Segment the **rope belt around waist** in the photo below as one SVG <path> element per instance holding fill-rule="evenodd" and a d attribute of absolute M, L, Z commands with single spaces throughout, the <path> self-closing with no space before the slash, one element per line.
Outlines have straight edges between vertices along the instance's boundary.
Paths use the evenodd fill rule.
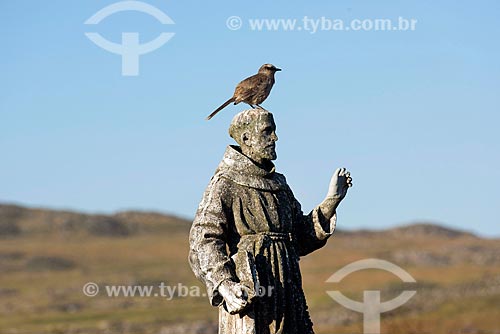
<path fill-rule="evenodd" d="M 241 238 L 264 238 L 262 239 L 268 238 L 274 241 L 293 241 L 293 237 L 292 233 L 269 232 L 257 232 L 259 233 L 255 233 L 243 235 L 242 234 Z"/>

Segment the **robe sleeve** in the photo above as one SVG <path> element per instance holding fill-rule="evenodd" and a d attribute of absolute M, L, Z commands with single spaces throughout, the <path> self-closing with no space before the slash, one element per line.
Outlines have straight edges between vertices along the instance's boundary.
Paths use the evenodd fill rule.
<path fill-rule="evenodd" d="M 225 203 L 224 196 L 228 193 L 227 188 L 227 181 L 219 176 L 215 175 L 206 189 L 192 225 L 189 238 L 190 244 L 189 261 L 192 269 L 196 277 L 202 281 L 206 286 L 209 299 L 213 306 L 217 306 L 221 304 L 223 300 L 222 296 L 218 292 L 218 288 L 223 281 L 227 280 L 236 281 L 236 277 L 232 260 L 227 256 L 226 245 L 228 226 L 228 217 L 227 213 L 228 203 Z"/>
<path fill-rule="evenodd" d="M 303 215 L 300 204 L 291 193 L 292 203 L 292 210 L 294 217 L 294 235 L 297 245 L 299 256 L 304 256 L 324 246 L 329 238 L 334 232 L 336 225 L 336 214 L 335 212 L 330 220 L 326 219 L 318 206 L 311 211 L 308 215 Z"/>

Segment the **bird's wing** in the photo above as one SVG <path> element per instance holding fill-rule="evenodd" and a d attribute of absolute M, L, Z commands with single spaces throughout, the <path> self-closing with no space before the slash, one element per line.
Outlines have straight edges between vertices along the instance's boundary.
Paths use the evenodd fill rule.
<path fill-rule="evenodd" d="M 254 96 L 261 93 L 265 89 L 268 84 L 269 78 L 266 76 L 261 74 L 257 74 L 252 76 L 245 79 L 238 84 L 235 90 L 235 94 L 234 95 L 236 98 L 235 102 L 246 102 Z"/>

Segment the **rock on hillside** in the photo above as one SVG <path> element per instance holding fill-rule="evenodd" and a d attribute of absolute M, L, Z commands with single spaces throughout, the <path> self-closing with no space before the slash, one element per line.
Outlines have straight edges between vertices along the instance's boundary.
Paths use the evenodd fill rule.
<path fill-rule="evenodd" d="M 448 238 L 469 237 L 474 237 L 474 234 L 467 232 L 454 229 L 438 225 L 427 223 L 416 223 L 395 228 L 388 230 L 389 233 L 395 236 L 402 237 L 429 236 L 430 237 Z"/>

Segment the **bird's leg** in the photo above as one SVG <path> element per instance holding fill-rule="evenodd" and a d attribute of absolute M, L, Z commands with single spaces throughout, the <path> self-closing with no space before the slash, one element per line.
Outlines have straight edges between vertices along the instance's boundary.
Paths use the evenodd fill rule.
<path fill-rule="evenodd" d="M 257 103 L 257 107 L 262 110 L 269 111 L 267 110 L 258 104 Z"/>
<path fill-rule="evenodd" d="M 249 103 L 246 103 L 253 109 L 255 109 L 255 106 Z"/>

